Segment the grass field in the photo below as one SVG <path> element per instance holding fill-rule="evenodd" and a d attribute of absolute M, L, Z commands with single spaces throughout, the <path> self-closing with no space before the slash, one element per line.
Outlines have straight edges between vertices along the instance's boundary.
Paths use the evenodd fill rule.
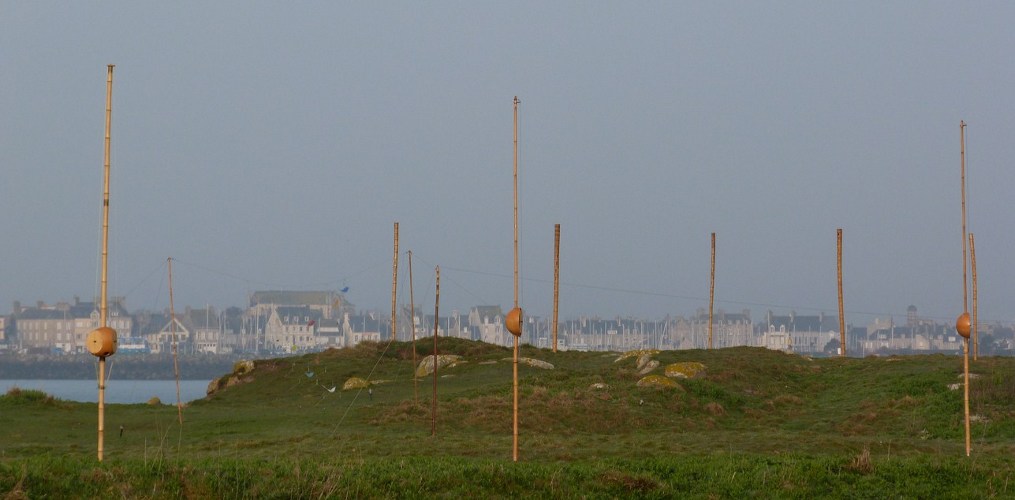
<path fill-rule="evenodd" d="M 675 387 L 639 387 L 638 357 L 598 352 L 558 352 L 523 346 L 521 356 L 550 362 L 553 370 L 520 364 L 520 462 L 512 462 L 511 350 L 475 342 L 441 338 L 440 353 L 462 355 L 459 365 L 439 369 L 435 438 L 431 436 L 432 376 L 413 381 L 412 345 L 405 343 L 372 343 L 298 357 L 255 361 L 253 371 L 223 378 L 221 390 L 184 408 L 182 427 L 174 404 L 109 405 L 106 409 L 105 461 L 96 461 L 96 405 L 58 401 L 35 391 L 13 391 L 0 398 L 0 493 L 10 498 L 69 497 L 188 498 L 441 497 L 739 497 L 964 498 L 1015 497 L 1015 359 L 989 357 L 971 363 L 972 456 L 965 457 L 962 391 L 961 358 L 944 355 L 813 359 L 757 348 L 657 352 L 645 357 L 660 363 L 651 373 L 661 376 L 672 362 L 701 362 L 707 369 L 702 379 L 675 379 Z M 370 389 L 342 389 L 352 376 L 371 381 Z M 418 342 L 420 359 L 432 349 L 432 339 Z M 241 381 L 226 388 L 229 378 Z"/>

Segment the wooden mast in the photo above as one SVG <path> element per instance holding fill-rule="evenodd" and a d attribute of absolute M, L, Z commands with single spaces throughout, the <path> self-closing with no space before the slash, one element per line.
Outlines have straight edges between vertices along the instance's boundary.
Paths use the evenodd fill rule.
<path fill-rule="evenodd" d="M 103 211 L 102 244 L 100 294 L 100 328 L 106 328 L 108 316 L 107 287 L 108 241 L 110 190 L 110 154 L 111 132 L 111 105 L 112 87 L 114 64 L 108 64 L 107 70 L 106 108 L 105 119 L 104 156 L 104 178 Z M 99 461 L 103 461 L 104 441 L 105 378 L 106 359 L 107 354 L 99 355 L 98 366 L 98 443 L 97 456 Z M 115 332 L 113 332 L 114 343 L 115 345 Z"/>
<path fill-rule="evenodd" d="M 417 364 L 416 357 L 416 333 L 414 311 L 413 278 L 412 265 L 412 251 L 408 250 L 408 264 L 410 295 L 410 322 L 412 345 L 412 349 L 413 363 L 412 361 L 413 371 L 414 404 L 418 404 L 418 378 L 416 375 Z"/>
<path fill-rule="evenodd" d="M 846 342 L 843 297 L 842 270 L 842 228 L 837 228 L 837 280 L 838 300 L 839 318 L 840 340 L 840 356 L 846 357 Z"/>
<path fill-rule="evenodd" d="M 434 321 L 433 350 L 433 384 L 432 407 L 432 436 L 436 437 L 436 419 L 438 406 L 437 399 L 437 382 L 439 361 L 438 354 L 439 313 L 439 290 L 440 270 L 438 265 L 435 269 L 436 275 L 435 308 Z"/>
<path fill-rule="evenodd" d="M 558 345 L 558 315 L 559 293 L 560 241 L 560 224 L 555 224 L 554 237 L 554 277 L 553 300 L 552 331 L 553 352 L 556 353 Z"/>
<path fill-rule="evenodd" d="M 176 328 L 176 321 L 174 303 L 172 269 L 172 256 L 167 259 L 168 265 L 169 299 L 170 311 L 170 320 L 172 336 L 172 350 L 174 365 L 174 372 L 176 384 L 176 389 L 178 413 L 178 419 L 181 427 L 183 423 L 182 410 L 182 405 L 180 393 L 179 366 L 178 365 L 178 340 Z"/>
<path fill-rule="evenodd" d="M 392 294 L 391 309 L 391 341 L 396 341 L 396 335 L 397 317 L 396 310 L 397 276 L 398 264 L 399 227 L 399 223 L 394 221 L 394 241 L 393 264 Z"/>
<path fill-rule="evenodd" d="M 713 315 L 714 295 L 715 273 L 716 251 L 716 232 L 711 232 L 711 260 L 710 283 L 709 315 L 708 336 L 708 348 L 713 349 Z"/>

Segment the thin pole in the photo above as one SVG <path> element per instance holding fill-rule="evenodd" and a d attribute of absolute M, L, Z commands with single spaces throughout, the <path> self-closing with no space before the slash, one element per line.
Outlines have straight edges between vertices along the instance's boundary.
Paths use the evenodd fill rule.
<path fill-rule="evenodd" d="M 843 233 L 841 228 L 837 228 L 837 279 L 838 297 L 839 317 L 840 339 L 840 356 L 846 357 L 846 349 L 844 312 L 843 295 L 842 272 L 842 241 Z"/>
<path fill-rule="evenodd" d="M 515 95 L 513 103 L 513 113 L 514 119 L 513 123 L 514 157 L 514 227 L 514 307 L 519 308 L 519 253 L 518 188 L 518 109 L 519 99 Z M 514 340 L 513 357 L 513 461 L 517 462 L 519 454 L 518 435 L 518 416 L 519 398 L 518 375 L 519 349 L 519 335 L 513 335 Z M 519 326 L 525 322 L 519 316 Z"/>
<path fill-rule="evenodd" d="M 969 372 L 969 351 L 970 343 L 968 337 L 964 337 L 964 406 L 965 428 L 965 447 L 967 458 L 971 453 L 971 436 L 970 423 L 969 400 L 969 385 L 970 381 Z"/>
<path fill-rule="evenodd" d="M 560 227 L 559 223 L 555 225 L 554 250 L 554 277 L 552 330 L 553 352 L 557 353 L 558 337 L 558 315 L 559 293 L 559 273 Z"/>
<path fill-rule="evenodd" d="M 715 272 L 716 256 L 716 232 L 711 232 L 711 260 L 710 283 L 709 315 L 708 336 L 708 348 L 713 349 L 713 317 L 714 295 Z"/>
<path fill-rule="evenodd" d="M 440 274 L 439 265 L 436 268 L 436 283 L 435 304 L 433 346 L 433 384 L 432 407 L 432 436 L 436 437 L 437 398 L 438 355 L 439 309 L 439 286 Z"/>
<path fill-rule="evenodd" d="M 973 361 L 978 360 L 978 332 L 977 315 L 978 309 L 977 286 L 977 273 L 974 242 L 974 235 L 971 231 L 968 235 L 969 243 L 971 273 L 972 285 L 972 312 L 971 316 L 972 320 L 972 341 Z"/>
<path fill-rule="evenodd" d="M 172 350 L 174 365 L 174 371 L 176 382 L 177 403 L 178 411 L 178 417 L 181 427 L 183 423 L 182 410 L 182 406 L 180 392 L 179 369 L 178 364 L 178 342 L 176 328 L 176 324 L 173 289 L 172 272 L 172 257 L 167 258 L 168 265 L 169 298 L 172 341 Z"/>
<path fill-rule="evenodd" d="M 961 201 L 962 223 L 963 267 L 963 311 L 968 313 L 968 296 L 967 285 L 968 281 L 967 274 L 967 263 L 966 236 L 967 232 L 966 213 L 966 188 L 965 181 L 966 173 L 965 150 L 965 136 L 964 132 L 966 125 L 964 121 L 960 121 L 960 140 L 961 172 Z"/>
<path fill-rule="evenodd" d="M 410 287 L 410 326 L 412 331 L 411 335 L 412 341 L 413 371 L 414 404 L 418 404 L 418 378 L 416 375 L 416 369 L 417 365 L 416 358 L 416 334 L 414 312 L 413 278 L 412 265 L 412 252 L 411 249 L 408 253 L 408 264 Z"/>
<path fill-rule="evenodd" d="M 113 72 L 115 65 L 109 64 L 107 68 L 107 81 L 104 148 L 104 177 L 103 216 L 100 297 L 100 327 L 106 327 L 108 314 L 107 291 L 108 237 L 109 225 L 110 179 L 111 109 Z M 103 459 L 104 440 L 105 372 L 106 356 L 100 356 L 98 362 L 99 366 L 98 383 L 98 434 L 97 457 L 100 463 Z"/>
<path fill-rule="evenodd" d="M 396 328 L 397 324 L 396 305 L 397 278 L 398 264 L 398 258 L 399 254 L 398 250 L 399 242 L 399 223 L 394 221 L 394 242 L 393 265 L 392 295 L 391 310 L 391 341 L 396 341 Z"/>
<path fill-rule="evenodd" d="M 513 163 L 514 209 L 513 225 L 514 247 L 514 307 L 519 307 L 519 232 L 518 209 L 518 105 L 520 102 L 516 95 L 513 102 L 513 114 L 514 118 L 513 133 L 513 145 L 514 159 Z"/>

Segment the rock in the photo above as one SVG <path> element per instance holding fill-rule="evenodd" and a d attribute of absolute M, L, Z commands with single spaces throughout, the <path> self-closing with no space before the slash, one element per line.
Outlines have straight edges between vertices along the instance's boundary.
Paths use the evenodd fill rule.
<path fill-rule="evenodd" d="M 660 364 L 660 362 L 656 360 L 650 360 L 643 366 L 641 368 L 638 373 L 640 375 L 646 375 L 656 369 Z"/>
<path fill-rule="evenodd" d="M 346 390 L 368 388 L 369 384 L 365 379 L 358 377 L 351 377 L 344 383 L 342 389 L 344 391 Z"/>
<path fill-rule="evenodd" d="M 158 397 L 154 396 L 148 400 L 147 404 L 151 406 L 157 406 L 162 404 L 161 400 Z"/>
<path fill-rule="evenodd" d="M 665 377 L 691 379 L 704 378 L 706 374 L 706 370 L 705 365 L 699 362 L 678 362 L 666 366 L 665 371 Z"/>
<path fill-rule="evenodd" d="M 427 355 L 417 366 L 415 373 L 416 377 L 424 377 L 434 372 L 434 355 Z M 459 362 L 462 356 L 454 355 L 437 355 L 437 369 L 439 370 L 446 367 L 452 367 Z"/>
<path fill-rule="evenodd" d="M 519 363 L 538 368 L 547 369 L 554 369 L 555 367 L 550 363 L 543 361 L 531 358 L 523 357 L 519 357 Z M 503 361 L 509 362 L 513 362 L 513 358 L 503 358 Z"/>
<path fill-rule="evenodd" d="M 253 371 L 255 367 L 255 364 L 253 360 L 243 360 L 236 362 L 233 366 L 233 375 L 244 375 Z"/>
<path fill-rule="evenodd" d="M 600 382 L 590 385 L 590 388 L 594 389 L 605 390 L 609 388 L 607 384 Z"/>
<path fill-rule="evenodd" d="M 953 383 L 955 384 L 949 384 L 947 389 L 954 390 L 952 391 L 957 390 L 962 387 L 962 384 L 958 383 Z"/>
<path fill-rule="evenodd" d="M 541 360 L 530 358 L 524 357 L 519 358 L 519 362 L 534 367 L 544 369 L 549 369 L 551 370 L 555 368 L 553 364 Z"/>
<path fill-rule="evenodd" d="M 652 354 L 648 353 L 644 353 L 639 356 L 637 360 L 637 370 L 641 370 L 652 361 Z M 658 361 L 655 365 L 658 366 Z"/>
<path fill-rule="evenodd" d="M 649 375 L 644 377 L 637 382 L 637 387 L 675 388 L 680 388 L 678 383 L 671 379 L 661 375 Z"/>
<path fill-rule="evenodd" d="M 635 350 L 626 352 L 620 355 L 614 362 L 619 362 L 626 359 L 637 356 L 641 356 L 647 354 L 651 356 L 659 353 L 660 351 L 657 349 L 648 349 L 644 350 Z"/>

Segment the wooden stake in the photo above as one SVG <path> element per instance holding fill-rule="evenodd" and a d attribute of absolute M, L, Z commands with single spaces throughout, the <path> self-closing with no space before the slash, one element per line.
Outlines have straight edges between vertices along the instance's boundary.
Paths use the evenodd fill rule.
<path fill-rule="evenodd" d="M 105 124 L 104 155 L 104 180 L 103 217 L 100 295 L 100 327 L 106 327 L 108 315 L 107 287 L 108 239 L 109 221 L 110 165 L 111 121 L 111 100 L 114 65 L 110 64 L 107 67 L 107 82 Z M 104 441 L 105 373 L 106 356 L 100 356 L 98 362 L 99 366 L 98 383 L 98 436 L 97 457 L 99 462 L 103 461 Z"/>
<path fill-rule="evenodd" d="M 978 360 L 978 330 L 977 315 L 978 309 L 977 286 L 977 273 L 974 243 L 974 235 L 971 231 L 968 235 L 969 243 L 970 261 L 972 285 L 972 309 L 971 313 L 972 323 L 972 335 L 971 333 L 973 358 L 974 361 Z"/>
<path fill-rule="evenodd" d="M 971 453 L 971 434 L 970 423 L 969 400 L 969 385 L 970 381 L 969 370 L 969 349 L 970 343 L 968 337 L 964 339 L 964 406 L 965 428 L 965 447 L 967 458 Z"/>
<path fill-rule="evenodd" d="M 963 311 L 968 312 L 967 269 L 966 230 L 967 226 L 966 219 L 966 190 L 965 179 L 966 175 L 965 154 L 965 136 L 964 132 L 966 125 L 964 121 L 960 121 L 960 140 L 961 172 L 961 195 L 962 229 L 963 270 Z"/>
<path fill-rule="evenodd" d="M 513 103 L 514 124 L 513 128 L 514 132 L 514 233 L 514 307 L 519 308 L 519 256 L 518 185 L 518 109 L 519 99 L 515 95 Z M 514 335 L 513 364 L 513 461 L 517 462 L 519 457 L 518 426 L 519 390 L 518 385 L 519 335 Z M 524 319 L 519 316 L 519 325 L 524 325 Z"/>
<path fill-rule="evenodd" d="M 176 329 L 176 322 L 174 304 L 172 268 L 172 257 L 167 258 L 168 266 L 169 297 L 170 313 L 170 320 L 172 336 L 172 350 L 174 365 L 174 372 L 176 383 L 176 389 L 178 413 L 178 419 L 181 426 L 183 425 L 182 406 L 180 391 L 179 371 L 178 362 L 178 341 Z"/>
<path fill-rule="evenodd" d="M 560 238 L 560 224 L 555 224 L 554 249 L 554 279 L 553 302 L 552 332 L 553 352 L 557 353 L 558 337 L 558 314 L 559 292 L 559 260 Z"/>
<path fill-rule="evenodd" d="M 840 339 L 840 356 L 846 357 L 846 340 L 844 314 L 843 294 L 842 273 L 842 228 L 837 228 L 837 279 L 838 299 L 839 317 Z"/>
<path fill-rule="evenodd" d="M 711 234 L 711 260 L 710 283 L 709 315 L 708 336 L 708 348 L 713 349 L 713 316 L 714 294 L 716 252 L 716 235 L 713 231 Z"/>
<path fill-rule="evenodd" d="M 410 287 L 410 326 L 412 331 L 411 336 L 412 341 L 413 371 L 414 404 L 418 404 L 418 378 L 416 374 L 417 363 L 416 358 L 416 334 L 414 312 L 413 278 L 412 267 L 412 253 L 411 249 L 408 253 L 408 264 Z"/>
<path fill-rule="evenodd" d="M 432 407 L 432 437 L 436 436 L 437 397 L 438 356 L 439 310 L 439 282 L 440 278 L 439 269 L 439 265 L 436 268 L 436 283 L 435 304 L 433 346 L 433 384 Z"/>
<path fill-rule="evenodd" d="M 397 278 L 398 264 L 399 226 L 399 222 L 394 222 L 394 242 L 393 265 L 392 297 L 391 308 L 391 341 L 396 341 L 396 336 L 397 319 L 396 308 Z"/>

